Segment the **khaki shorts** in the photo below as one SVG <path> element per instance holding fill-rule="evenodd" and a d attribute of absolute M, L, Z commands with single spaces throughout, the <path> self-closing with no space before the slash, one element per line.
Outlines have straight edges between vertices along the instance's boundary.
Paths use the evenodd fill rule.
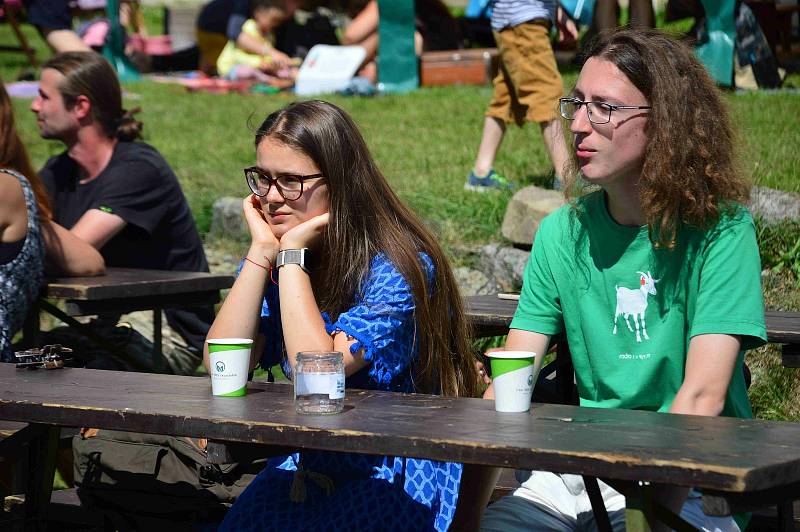
<path fill-rule="evenodd" d="M 549 122 L 557 117 L 558 99 L 563 95 L 563 83 L 559 73 L 549 39 L 549 21 L 536 19 L 495 33 L 500 59 L 500 65 L 498 74 L 493 81 L 494 87 L 493 97 L 486 112 L 486 116 L 495 117 L 507 123 L 514 122 L 521 127 L 526 122 Z"/>

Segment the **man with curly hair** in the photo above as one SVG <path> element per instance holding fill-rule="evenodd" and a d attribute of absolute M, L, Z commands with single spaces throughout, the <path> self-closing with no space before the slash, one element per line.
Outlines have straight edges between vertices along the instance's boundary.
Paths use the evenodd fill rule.
<path fill-rule="evenodd" d="M 752 417 L 743 372 L 744 351 L 764 344 L 766 339 L 760 279 L 760 262 L 753 219 L 744 206 L 749 187 L 739 176 L 734 163 L 734 135 L 718 89 L 688 48 L 671 38 L 653 30 L 622 30 L 603 37 L 588 48 L 586 61 L 571 96 L 560 100 L 560 110 L 574 136 L 571 169 L 565 176 L 568 196 L 591 184 L 589 191 L 542 221 L 526 271 L 519 307 L 512 323 L 505 349 L 545 352 L 552 336 L 565 332 L 572 355 L 580 405 L 712 416 Z M 582 477 L 534 471 L 515 493 L 488 508 L 482 530 L 583 530 L 596 525 Z M 737 531 L 733 518 L 705 516 L 698 491 L 654 485 L 656 500 L 701 530 Z M 625 496 L 600 481 L 600 490 L 615 530 L 625 530 Z"/>

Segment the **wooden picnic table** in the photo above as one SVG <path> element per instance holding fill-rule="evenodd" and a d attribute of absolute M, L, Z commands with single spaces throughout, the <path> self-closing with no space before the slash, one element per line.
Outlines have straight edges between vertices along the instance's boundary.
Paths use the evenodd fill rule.
<path fill-rule="evenodd" d="M 49 499 L 48 486 L 52 486 L 53 440 L 60 426 L 91 426 L 100 428 L 207 438 L 231 442 L 250 442 L 296 448 L 415 457 L 512 468 L 544 470 L 610 479 L 694 486 L 723 499 L 756 505 L 789 501 L 800 497 L 800 424 L 715 417 L 706 417 L 535 403 L 530 413 L 508 414 L 494 412 L 492 401 L 371 391 L 348 390 L 342 415 L 312 416 L 295 414 L 291 387 L 272 383 L 250 383 L 245 398 L 212 397 L 208 379 L 154 374 L 140 374 L 72 368 L 53 370 L 18 370 L 9 364 L 0 364 L 0 420 L 27 422 L 34 448 L 40 450 L 40 462 L 30 469 L 39 472 L 38 481 L 29 485 L 40 488 L 26 499 L 28 519 L 37 519 Z M 649 485 L 640 483 L 637 496 L 628 496 L 628 530 L 633 530 L 643 508 L 648 508 Z M 0 443 L 0 452 L 12 449 L 7 443 L 21 432 Z"/>
<path fill-rule="evenodd" d="M 508 329 L 518 305 L 518 301 L 511 299 L 501 299 L 494 295 L 479 295 L 464 298 L 467 317 L 476 337 L 497 336 L 507 334 Z M 800 313 L 766 310 L 765 317 L 767 332 L 767 338 L 770 343 L 783 344 L 782 362 L 785 367 L 800 368 Z"/>
<path fill-rule="evenodd" d="M 102 344 L 104 340 L 95 336 L 89 328 L 77 321 L 73 317 L 108 313 L 126 313 L 143 310 L 153 310 L 153 341 L 155 355 L 160 354 L 162 347 L 161 330 L 162 324 L 161 311 L 166 309 L 211 306 L 220 301 L 219 290 L 232 287 L 234 279 L 231 275 L 202 272 L 173 271 L 123 268 L 107 268 L 105 275 L 90 277 L 70 277 L 47 279 L 36 309 L 31 313 L 25 328 L 25 342 L 29 345 L 38 345 L 39 319 L 39 309 L 47 312 L 80 331 L 88 337 Z M 54 299 L 66 301 L 66 312 L 49 301 Z"/>

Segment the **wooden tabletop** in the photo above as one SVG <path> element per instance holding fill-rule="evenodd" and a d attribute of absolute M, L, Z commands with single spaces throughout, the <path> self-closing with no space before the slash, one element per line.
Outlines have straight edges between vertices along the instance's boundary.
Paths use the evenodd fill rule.
<path fill-rule="evenodd" d="M 45 298 L 53 298 L 95 301 L 111 299 L 172 295 L 206 291 L 214 291 L 231 287 L 234 280 L 233 276 L 226 274 L 215 274 L 203 272 L 193 272 L 119 268 L 107 268 L 105 275 L 90 277 L 73 277 L 48 279 L 43 294 Z"/>
<path fill-rule="evenodd" d="M 535 404 L 531 413 L 507 414 L 494 412 L 492 401 L 347 390 L 345 413 L 329 416 L 306 416 L 295 414 L 290 386 L 251 382 L 246 398 L 211 397 L 209 380 L 201 378 L 79 369 L 21 371 L 8 364 L 0 364 L 0 419 L 67 426 L 85 426 L 307 448 L 419 457 L 498 466 L 582 474 L 614 479 L 647 480 L 740 493 L 800 484 L 800 424 L 664 414 L 558 405 Z"/>
<path fill-rule="evenodd" d="M 480 336 L 498 335 L 506 334 L 519 302 L 515 300 L 500 299 L 495 295 L 482 295 L 464 298 L 468 320 Z M 795 344 L 800 344 L 800 313 L 766 310 L 765 313 L 768 341 L 772 343 Z"/>

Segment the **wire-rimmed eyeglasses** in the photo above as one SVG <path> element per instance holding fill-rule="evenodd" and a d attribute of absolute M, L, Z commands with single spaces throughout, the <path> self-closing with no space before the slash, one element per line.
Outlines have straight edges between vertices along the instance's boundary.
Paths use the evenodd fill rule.
<path fill-rule="evenodd" d="M 281 196 L 287 200 L 294 200 L 298 199 L 302 196 L 304 188 L 304 181 L 311 179 L 325 177 L 321 173 L 305 175 L 286 174 L 282 174 L 276 177 L 272 177 L 257 167 L 249 167 L 244 169 L 244 174 L 248 185 L 250 189 L 256 196 L 263 197 L 267 196 L 273 184 Z"/>
<path fill-rule="evenodd" d="M 627 109 L 637 110 L 642 109 L 651 109 L 651 106 L 639 106 L 617 105 L 603 102 L 585 101 L 573 97 L 571 98 L 559 98 L 560 113 L 562 117 L 568 120 L 574 120 L 575 115 L 582 106 L 586 105 L 589 122 L 596 124 L 607 124 L 610 120 L 612 111 Z"/>

